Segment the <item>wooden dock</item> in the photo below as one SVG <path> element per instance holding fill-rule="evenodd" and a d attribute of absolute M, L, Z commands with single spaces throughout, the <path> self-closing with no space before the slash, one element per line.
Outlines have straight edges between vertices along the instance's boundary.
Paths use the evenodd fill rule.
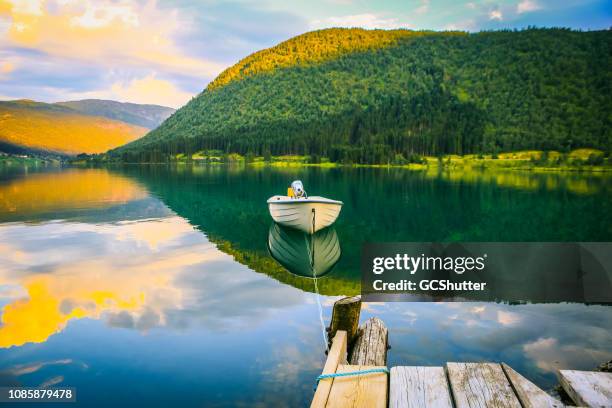
<path fill-rule="evenodd" d="M 444 367 L 398 366 L 387 370 L 386 364 L 387 344 L 387 330 L 381 320 L 373 317 L 356 331 L 351 348 L 347 331 L 336 328 L 322 375 L 341 375 L 320 379 L 311 406 L 313 408 L 333 407 L 396 408 L 483 408 L 487 407 L 498 408 L 553 408 L 569 406 L 592 407 L 612 407 L 612 373 L 568 370 L 559 370 L 558 375 L 560 384 L 575 405 L 566 405 L 551 396 L 504 363 L 480 363 L 448 362 Z M 357 374 L 366 370 L 375 372 Z M 354 324 L 346 322 L 351 329 Z"/>

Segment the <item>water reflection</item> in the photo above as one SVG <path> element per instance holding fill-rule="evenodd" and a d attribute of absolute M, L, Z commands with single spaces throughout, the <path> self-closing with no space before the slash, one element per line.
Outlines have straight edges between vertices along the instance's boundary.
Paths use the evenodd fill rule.
<path fill-rule="evenodd" d="M 407 171 L 360 169 L 262 169 L 186 166 L 176 169 L 140 166 L 113 170 L 70 170 L 66 172 L 5 177 L 0 187 L 0 274 L 0 384 L 30 386 L 53 384 L 78 387 L 82 406 L 203 406 L 305 405 L 312 396 L 312 381 L 320 372 L 324 357 L 316 298 L 311 274 L 318 275 L 326 322 L 330 317 L 332 303 L 340 296 L 359 292 L 359 252 L 363 241 L 507 241 L 552 240 L 610 241 L 610 183 L 603 178 L 585 182 L 600 186 L 579 196 L 563 181 L 553 189 L 500 186 L 498 182 L 450 180 Z M 588 369 L 611 357 L 610 307 L 578 304 L 513 305 L 481 302 L 477 303 L 368 303 L 362 317 L 379 316 L 390 329 L 389 365 L 437 365 L 449 361 L 505 361 L 542 387 L 555 384 L 554 368 Z M 335 249 L 320 262 L 316 256 L 319 243 L 292 244 L 298 256 L 283 256 L 291 275 L 271 257 L 266 244 L 273 233 L 275 242 L 288 241 L 283 232 L 271 230 L 265 200 L 289 179 L 301 178 L 323 195 L 332 195 L 345 201 L 343 216 L 323 240 L 333 249 L 341 238 L 343 255 L 336 262 Z M 291 260 L 311 260 L 293 268 Z M 150 393 L 163 382 L 164 392 Z M 70 199 L 62 199 L 61 189 L 68 191 Z M 101 385 L 109 392 L 101 398 Z"/>
<path fill-rule="evenodd" d="M 610 328 L 610 306 L 589 306 L 577 304 L 541 304 L 513 305 L 479 302 L 469 303 L 401 303 L 369 304 L 364 316 L 382 316 L 389 329 L 389 341 L 393 348 L 389 355 L 389 365 L 443 365 L 448 361 L 504 361 L 542 387 L 549 388 L 556 384 L 555 369 L 575 369 L 590 370 L 612 357 L 612 332 Z"/>
<path fill-rule="evenodd" d="M 86 318 L 103 319 L 112 326 L 133 328 L 143 331 L 160 326 L 179 326 L 192 323 L 189 315 L 210 326 L 227 326 L 248 317 L 247 321 L 254 322 L 271 307 L 280 307 L 293 304 L 301 298 L 300 291 L 278 288 L 260 275 L 254 274 L 219 250 L 182 218 L 175 217 L 111 224 L 60 223 L 54 222 L 33 225 L 13 224 L 0 227 L 0 280 L 3 288 L 2 297 L 6 303 L 2 310 L 2 325 L 0 329 L 0 347 L 19 346 L 30 342 L 39 343 L 65 328 L 70 319 Z M 256 306 L 249 308 L 243 307 L 250 294 L 258 298 Z"/>
<path fill-rule="evenodd" d="M 320 293 L 331 295 L 354 295 L 360 292 L 360 251 L 363 242 L 405 242 L 569 241 L 608 241 L 612 236 L 611 177 L 579 174 L 541 174 L 526 172 L 454 172 L 466 178 L 447 179 L 445 173 L 432 175 L 400 169 L 349 169 L 285 168 L 281 169 L 209 166 L 182 166 L 175 169 L 149 168 L 141 166 L 123 168 L 122 174 L 134 178 L 178 214 L 200 230 L 223 251 L 254 270 L 301 289 L 315 291 L 312 280 L 288 273 L 270 256 L 267 237 L 270 233 L 270 218 L 264 202 L 289 180 L 300 179 L 320 194 L 344 201 L 343 216 L 333 225 L 342 241 L 342 256 L 335 265 L 333 275 L 327 275 L 317 283 Z M 570 192 L 568 181 L 582 178 L 596 186 L 583 196 Z M 524 178 L 534 181 L 536 189 L 528 188 Z"/>
<path fill-rule="evenodd" d="M 333 226 L 319 231 L 314 234 L 309 234 L 273 223 L 270 228 L 268 236 L 268 247 L 273 258 L 291 272 L 302 277 L 319 278 L 329 273 L 341 257 L 341 249 L 337 234 Z"/>
<path fill-rule="evenodd" d="M 62 171 L 34 174 L 12 180 L 7 183 L 0 185 L 0 220 L 4 220 L 14 214 L 22 216 L 35 217 L 46 214 L 57 216 L 59 212 L 67 212 L 86 209 L 100 209 L 144 198 L 148 195 L 146 189 L 132 179 L 120 176 L 103 169 L 88 169 L 82 170 L 71 169 Z"/>
<path fill-rule="evenodd" d="M 495 170 L 469 167 L 442 171 L 435 169 L 425 172 L 426 177 L 432 179 L 439 179 L 455 183 L 477 183 L 493 185 L 505 188 L 510 188 L 528 191 L 536 191 L 540 190 L 551 191 L 565 190 L 575 194 L 584 195 L 591 195 L 609 191 L 611 175 L 607 172 L 587 172 L 583 173 L 573 172 L 546 172 L 507 170 L 499 169 Z"/>

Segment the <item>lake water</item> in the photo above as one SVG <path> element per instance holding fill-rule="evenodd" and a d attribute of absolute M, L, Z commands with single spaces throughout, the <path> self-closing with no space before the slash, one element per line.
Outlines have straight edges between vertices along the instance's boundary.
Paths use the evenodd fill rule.
<path fill-rule="evenodd" d="M 0 385 L 77 387 L 78 406 L 307 406 L 325 358 L 319 303 L 327 324 L 334 299 L 359 293 L 359 261 L 362 242 L 417 241 L 612 241 L 612 178 L 604 175 L 463 172 L 433 173 L 391 169 L 352 169 L 136 166 L 107 169 L 65 169 L 3 168 L 0 172 L 0 304 L 3 324 L 0 328 Z M 612 307 L 574 303 L 548 304 L 509 304 L 496 302 L 366 304 L 361 317 L 379 316 L 390 329 L 389 365 L 439 365 L 449 361 L 504 361 L 545 389 L 556 384 L 554 370 L 560 368 L 589 369 L 612 357 Z M 283 191 L 291 180 L 301 178 L 309 193 L 343 200 L 345 205 L 333 231 L 343 253 L 332 271 L 317 280 L 320 296 L 315 294 L 314 280 L 290 273 L 268 254 L 268 240 L 272 224 L 264 200 Z"/>

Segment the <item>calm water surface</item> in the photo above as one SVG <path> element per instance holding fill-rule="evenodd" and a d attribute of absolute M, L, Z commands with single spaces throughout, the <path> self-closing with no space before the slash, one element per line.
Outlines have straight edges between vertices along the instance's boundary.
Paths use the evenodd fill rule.
<path fill-rule="evenodd" d="M 0 385 L 77 387 L 78 405 L 87 406 L 269 406 L 306 406 L 325 358 L 318 303 L 322 302 L 324 319 L 328 322 L 333 301 L 340 296 L 359 293 L 359 262 L 361 243 L 370 241 L 612 241 L 612 178 L 598 175 L 466 172 L 430 173 L 380 169 L 341 169 L 141 166 L 106 169 L 48 169 L 2 168 L 0 176 Z M 451 361 L 504 361 L 546 389 L 554 385 L 556 368 L 590 369 L 612 356 L 612 308 L 599 305 L 567 304 L 509 304 L 502 302 L 368 304 L 361 317 L 380 316 L 390 329 L 389 365 L 433 365 Z M 292 274 L 270 257 L 267 247 L 271 223 L 264 200 L 280 192 L 294 178 L 302 178 L 308 192 L 342 200 L 346 203 L 334 229 L 343 254 L 332 272 L 318 280 L 319 299 L 311 279 Z"/>

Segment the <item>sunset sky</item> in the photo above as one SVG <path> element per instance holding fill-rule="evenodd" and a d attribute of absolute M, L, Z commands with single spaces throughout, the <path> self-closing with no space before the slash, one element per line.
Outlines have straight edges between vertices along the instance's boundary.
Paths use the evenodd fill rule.
<path fill-rule="evenodd" d="M 202 90 L 219 72 L 248 54 L 309 30 L 330 27 L 398 28 L 443 30 L 456 29 L 471 31 L 505 28 L 522 28 L 530 25 L 550 27 L 568 27 L 585 30 L 610 28 L 612 24 L 612 3 L 608 0 L 576 1 L 533 0 L 489 1 L 382 0 L 376 1 L 348 0 L 304 0 L 290 1 L 270 0 L 222 2 L 201 0 L 155 1 L 87 0 L 0 0 L 0 100 L 25 98 L 49 102 L 89 98 L 100 98 L 179 107 Z"/>

